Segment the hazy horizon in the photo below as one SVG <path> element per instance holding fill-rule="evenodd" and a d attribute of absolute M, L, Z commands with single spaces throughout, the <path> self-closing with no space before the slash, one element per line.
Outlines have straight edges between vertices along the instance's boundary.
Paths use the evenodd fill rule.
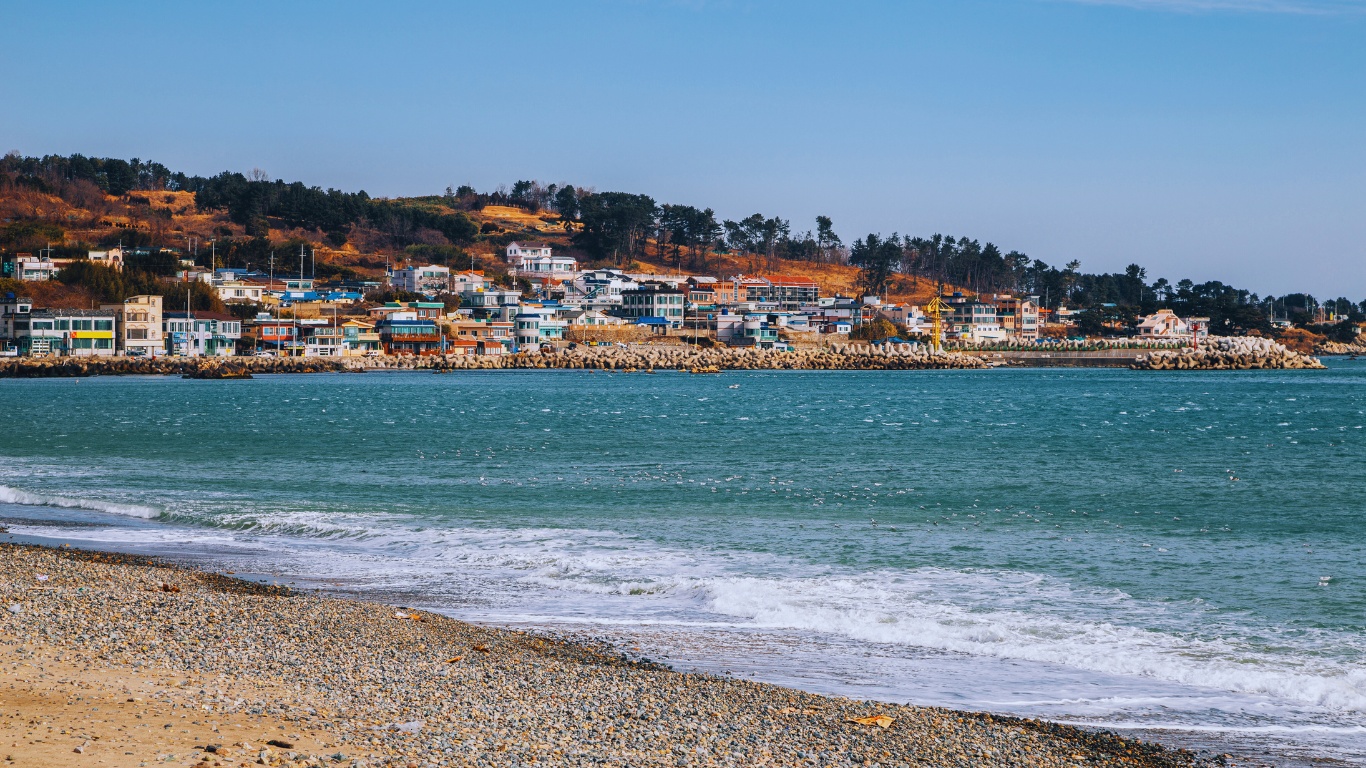
<path fill-rule="evenodd" d="M 1038 0 L 838 6 L 795 3 L 618 0 L 570 8 L 535 2 L 511 8 L 414 3 L 377 10 L 360 4 L 206 7 L 14 3 L 1 36 L 0 151 L 144 158 L 196 175 L 260 167 L 272 177 L 387 196 L 434 194 L 463 183 L 485 190 L 522 179 L 649 194 L 659 201 L 712 207 L 725 219 L 760 212 L 789 219 L 795 232 L 813 228 L 816 214 L 830 215 L 846 244 L 870 232 L 967 235 L 1059 266 L 1075 258 L 1090 272 L 1117 271 L 1139 262 L 1152 278 L 1219 280 L 1263 294 L 1305 291 L 1321 298 L 1366 298 L 1366 45 L 1366 3 L 1358 0 Z"/>

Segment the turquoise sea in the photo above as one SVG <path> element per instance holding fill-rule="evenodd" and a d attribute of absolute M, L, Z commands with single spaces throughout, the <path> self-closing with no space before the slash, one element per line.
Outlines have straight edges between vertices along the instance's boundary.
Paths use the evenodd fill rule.
<path fill-rule="evenodd" d="M 556 371 L 280 376 L 221 382 L 147 377 L 0 381 L 0 521 L 13 537 L 206 558 L 223 568 L 438 608 L 457 617 L 607 638 L 669 663 L 847 695 L 1013 713 L 1162 733 L 1178 743 L 1233 743 L 1290 762 L 1317 755 L 1366 765 L 1366 361 L 1329 360 L 1329 371 L 1166 373 L 1074 369 L 907 372 L 769 372 L 633 375 Z"/>

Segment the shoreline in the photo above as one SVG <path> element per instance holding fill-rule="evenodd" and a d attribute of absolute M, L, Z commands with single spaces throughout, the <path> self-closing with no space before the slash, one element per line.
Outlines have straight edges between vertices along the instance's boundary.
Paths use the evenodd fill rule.
<path fill-rule="evenodd" d="M 784 351 L 725 348 L 698 349 L 675 345 L 642 346 L 627 348 L 592 347 L 490 356 L 445 355 L 362 357 L 176 357 L 142 358 L 115 357 L 11 358 L 0 361 L 0 378 L 68 378 L 133 375 L 177 375 L 189 379 L 251 379 L 254 375 L 314 373 L 358 373 L 401 370 L 421 370 L 435 373 L 496 370 L 580 370 L 622 373 L 689 372 L 696 374 L 717 374 L 732 371 L 781 370 L 871 371 L 892 370 L 976 370 L 996 368 L 1120 368 L 1145 371 L 1282 370 L 1324 369 L 1319 359 L 1298 353 L 1264 339 L 1218 338 L 1199 350 L 1150 347 L 1122 347 L 1082 348 L 1076 345 L 1034 350 L 981 348 L 933 352 L 922 346 L 907 344 L 840 344 L 828 348 Z"/>
<path fill-rule="evenodd" d="M 0 703 L 29 717 L 0 719 L 7 765 L 140 764 L 149 760 L 181 765 L 313 765 L 503 765 L 507 764 L 752 765 L 1073 765 L 1183 766 L 1228 764 L 1226 757 L 1175 750 L 1110 733 L 1037 720 L 845 699 L 714 675 L 678 672 L 610 648 L 538 633 L 477 626 L 432 613 L 270 586 L 139 556 L 25 544 L 0 544 L 4 668 L 13 687 L 0 687 Z M 892 716 L 890 728 L 847 722 L 847 717 Z M 192 749 L 221 744 L 228 754 Z M 265 747 L 266 735 L 292 747 Z"/>

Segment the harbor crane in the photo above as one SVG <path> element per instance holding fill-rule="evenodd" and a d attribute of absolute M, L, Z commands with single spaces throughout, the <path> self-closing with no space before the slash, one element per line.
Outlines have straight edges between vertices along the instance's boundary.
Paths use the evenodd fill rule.
<path fill-rule="evenodd" d="M 943 315 L 953 313 L 953 307 L 937 295 L 925 306 L 925 312 L 931 317 L 932 323 L 931 346 L 933 351 L 938 352 L 942 350 L 943 334 Z"/>

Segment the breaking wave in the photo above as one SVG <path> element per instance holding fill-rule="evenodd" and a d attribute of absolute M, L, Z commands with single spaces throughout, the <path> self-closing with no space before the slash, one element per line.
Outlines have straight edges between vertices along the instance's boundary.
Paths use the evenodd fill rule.
<path fill-rule="evenodd" d="M 94 511 L 145 519 L 154 519 L 161 515 L 160 510 L 147 506 L 127 504 L 91 499 L 75 498 L 31 493 L 8 486 L 0 485 L 0 503 L 29 506 L 41 506 Z"/>

